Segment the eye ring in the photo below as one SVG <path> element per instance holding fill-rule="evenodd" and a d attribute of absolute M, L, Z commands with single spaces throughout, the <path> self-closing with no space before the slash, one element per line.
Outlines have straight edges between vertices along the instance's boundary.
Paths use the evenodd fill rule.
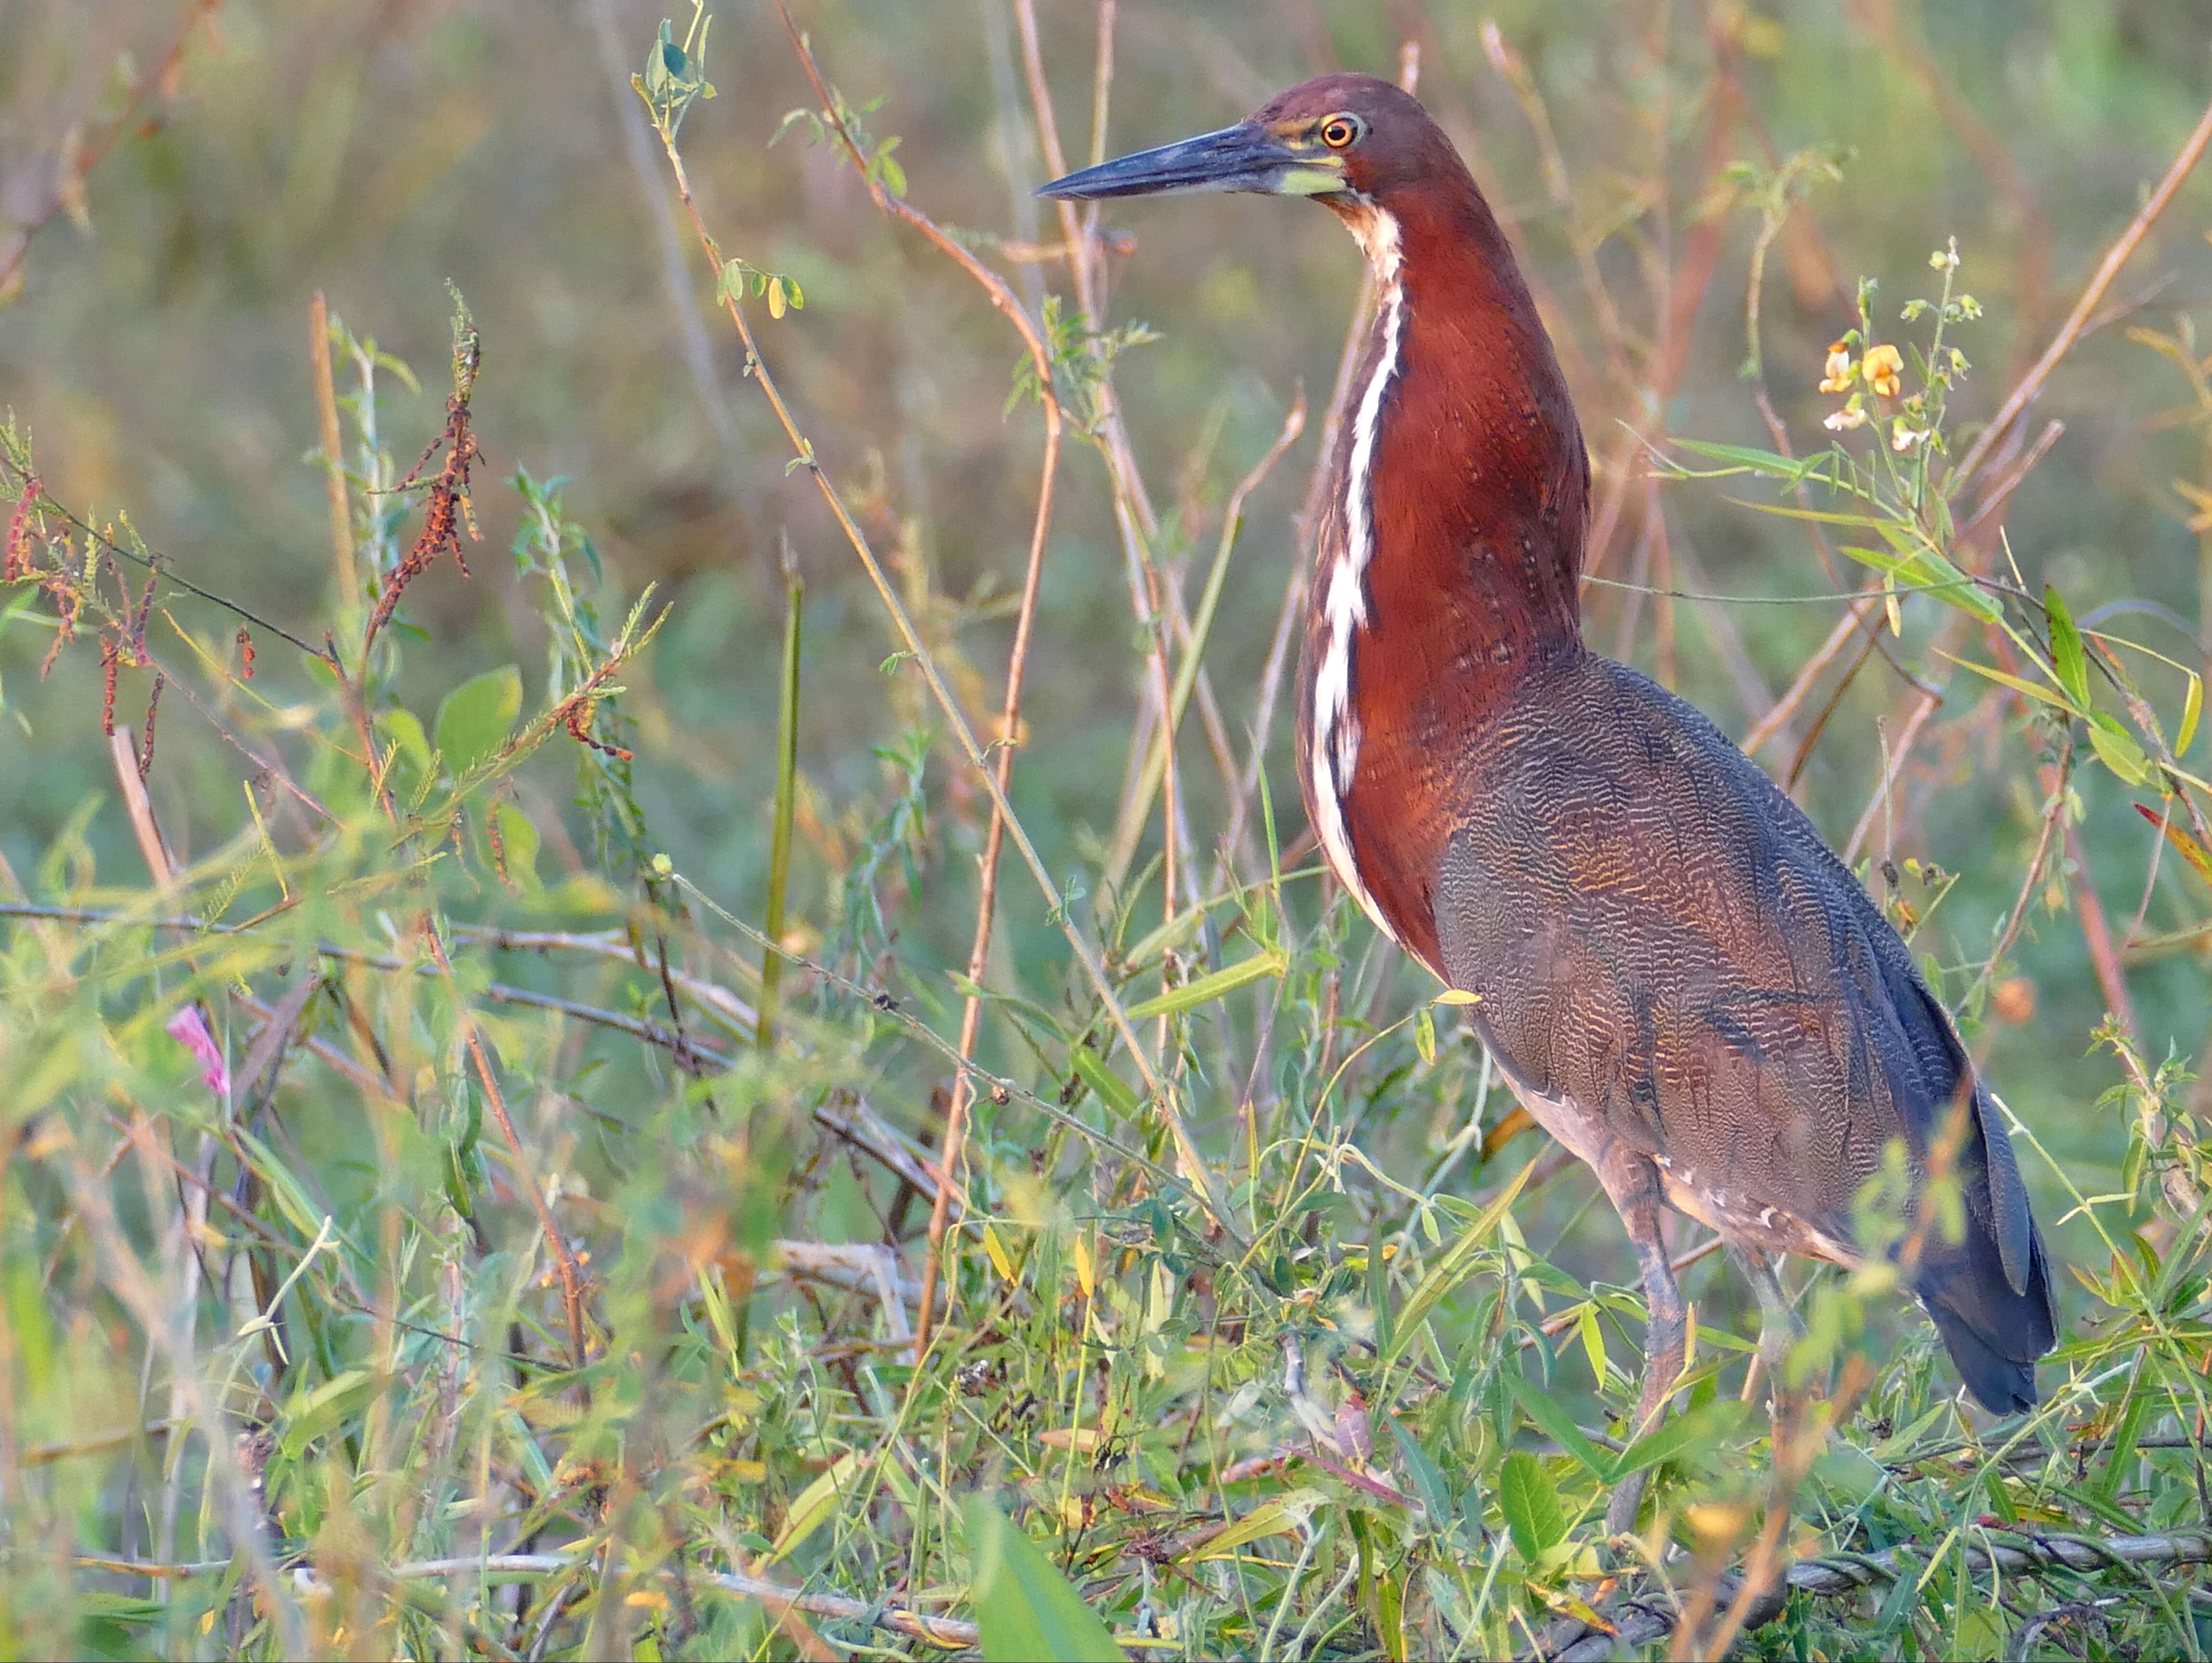
<path fill-rule="evenodd" d="M 1324 120 L 1319 131 L 1322 142 L 1332 149 L 1345 149 L 1355 143 L 1364 135 L 1365 123 L 1358 117 L 1347 112 L 1330 116 Z"/>

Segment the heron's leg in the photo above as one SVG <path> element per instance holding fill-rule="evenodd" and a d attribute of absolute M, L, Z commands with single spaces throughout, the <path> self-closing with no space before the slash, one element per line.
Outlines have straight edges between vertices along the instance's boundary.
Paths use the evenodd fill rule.
<path fill-rule="evenodd" d="M 1796 1333 L 1795 1319 L 1772 1259 L 1758 1249 L 1730 1242 L 1728 1252 L 1755 1293 L 1761 1313 L 1759 1362 L 1765 1375 L 1775 1447 L 1779 1450 L 1788 1399 L 1785 1366 L 1788 1352 Z"/>
<path fill-rule="evenodd" d="M 1599 1179 L 1621 1217 L 1640 1264 L 1648 1313 L 1644 1375 L 1635 1419 L 1627 1435 L 1631 1442 L 1654 1428 L 1662 1417 L 1686 1358 L 1686 1310 L 1662 1237 L 1659 1219 L 1664 1195 L 1656 1166 L 1649 1157 L 1619 1143 L 1604 1153 L 1597 1168 Z M 1606 1524 L 1608 1535 L 1633 1530 L 1645 1485 L 1645 1474 L 1640 1471 L 1620 1480 L 1608 1504 Z"/>
<path fill-rule="evenodd" d="M 1782 1369 L 1796 1331 L 1795 1319 L 1772 1259 L 1758 1249 L 1731 1242 L 1726 1251 L 1754 1291 L 1761 1313 L 1759 1356 L 1771 1379 L 1778 1388 Z"/>

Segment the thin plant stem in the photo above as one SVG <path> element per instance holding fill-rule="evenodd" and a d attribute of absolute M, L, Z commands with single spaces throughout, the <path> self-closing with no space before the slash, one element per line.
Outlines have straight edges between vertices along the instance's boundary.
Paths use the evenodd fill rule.
<path fill-rule="evenodd" d="M 331 539 L 337 606 L 337 630 L 341 639 L 349 639 L 359 626 L 362 596 L 352 531 L 350 506 L 345 476 L 343 442 L 332 371 L 330 315 L 325 295 L 319 289 L 311 298 L 309 311 L 310 360 L 316 403 Z"/>
<path fill-rule="evenodd" d="M 587 1355 L 580 1274 L 575 1258 L 561 1232 L 514 1123 L 467 998 L 459 987 L 434 911 L 425 907 L 416 924 L 453 1001 L 459 1032 L 487 1104 L 515 1162 L 559 1279 L 574 1368 L 582 1368 Z M 403 824 L 388 788 L 387 770 L 382 761 L 361 684 L 346 676 L 339 654 L 333 649 L 328 660 L 343 704 L 353 722 L 367 776 L 386 817 L 397 828 Z M 586 697 L 634 646 L 625 639 L 623 648 L 571 697 Z M 557 711 L 548 714 L 520 738 L 508 740 L 509 748 L 529 742 L 532 734 L 559 719 Z M 361 661 L 366 672 L 371 640 L 363 638 Z"/>
<path fill-rule="evenodd" d="M 800 660 L 805 586 L 786 544 L 784 559 L 786 609 L 780 689 L 777 764 L 765 930 L 772 943 L 783 940 L 795 808 Z M 757 1040 L 763 1051 L 772 1047 L 776 1008 L 784 960 L 780 947 L 771 947 L 763 956 Z"/>
<path fill-rule="evenodd" d="M 1049 354 L 1024 310 L 1006 284 L 928 220 L 869 179 L 872 198 L 880 210 L 918 229 L 979 283 L 998 309 L 1017 326 L 1036 374 L 1044 422 L 1044 442 L 1036 509 L 994 748 L 998 752 L 990 772 L 994 805 L 979 869 L 977 907 L 967 968 L 969 990 L 964 1000 L 957 1054 L 963 1063 L 972 1058 L 980 1036 L 982 982 L 988 967 L 1000 871 L 1009 819 L 1012 764 L 1020 734 L 1022 698 L 1050 526 L 1064 418 L 1052 385 Z M 936 1313 L 935 1291 L 973 1095 L 973 1078 L 964 1068 L 957 1071 L 948 1100 L 931 1215 L 915 1346 L 917 1356 L 927 1348 Z M 868 180 L 865 158 L 841 121 L 808 43 L 780 0 L 778 12 L 824 111 L 836 127 L 849 161 Z"/>
<path fill-rule="evenodd" d="M 1139 793 L 1132 800 L 1134 812 L 1122 815 L 1121 830 L 1104 869 L 1104 883 L 1117 889 L 1134 856 L 1136 831 L 1149 817 L 1152 795 L 1160 789 L 1165 749 L 1170 746 L 1188 706 L 1227 574 L 1230 557 L 1241 528 L 1245 503 L 1303 432 L 1307 411 L 1302 390 L 1297 396 L 1275 440 L 1233 490 L 1225 508 L 1216 549 L 1193 621 L 1192 643 L 1180 660 L 1168 702 L 1168 719 L 1146 758 Z"/>
<path fill-rule="evenodd" d="M 1099 445 L 1106 462 L 1133 604 L 1164 655 L 1164 630 L 1188 652 L 1191 630 L 1179 587 L 1169 582 L 1161 596 L 1165 611 L 1150 605 L 1146 575 L 1158 526 L 1130 441 L 1110 375 L 1101 375 L 1097 397 Z M 1103 247 L 1097 234 L 1098 210 L 1095 204 L 1083 210 L 1063 199 L 1056 204 L 1079 308 L 1094 329 L 1103 321 Z M 1048 170 L 1055 177 L 1068 172 L 1045 73 L 1033 0 L 1013 0 L 1027 83 Z M 1202 662 L 1195 691 L 1202 726 L 1227 791 L 1237 789 L 1234 752 Z M 1095 63 L 1093 82 L 1094 148 L 1103 149 L 1105 103 L 1110 89 L 1112 8 L 1105 5 L 1098 15 L 1104 38 Z M 1140 720 L 1134 732 L 1138 745 L 1149 741 L 1146 725 Z M 1177 835 L 1171 819 L 1166 833 L 1170 841 Z M 1158 697 L 1157 679 L 1148 699 Z"/>
<path fill-rule="evenodd" d="M 1012 806 L 974 733 L 868 539 L 805 436 L 759 350 L 758 343 L 735 293 L 725 293 L 723 303 L 744 347 L 746 366 L 794 454 L 794 466 L 805 470 L 871 582 L 969 763 L 975 769 L 1022 857 L 1118 1037 L 1126 1046 L 1171 1135 L 1180 1166 L 1204 1198 L 1207 1212 L 1222 1227 L 1233 1233 L 1232 1215 L 1217 1179 L 1201 1159 L 1177 1106 L 1132 1026 L 1097 951 L 1088 941 Z M 1029 321 L 1007 286 L 926 217 L 883 191 L 878 205 L 927 235 L 986 285 L 1000 308 L 1015 320 L 1035 358 L 1049 362 Z M 657 125 L 678 193 L 702 249 L 719 274 L 722 265 L 720 248 L 703 221 L 672 133 Z"/>
<path fill-rule="evenodd" d="M 2133 219 L 2111 246 L 2041 356 L 2015 386 L 1959 465 L 1957 478 L 1970 481 L 2008 435 L 2059 363 L 2083 333 L 2106 294 L 2212 143 L 2212 103 L 2208 103 L 2202 117 Z"/>

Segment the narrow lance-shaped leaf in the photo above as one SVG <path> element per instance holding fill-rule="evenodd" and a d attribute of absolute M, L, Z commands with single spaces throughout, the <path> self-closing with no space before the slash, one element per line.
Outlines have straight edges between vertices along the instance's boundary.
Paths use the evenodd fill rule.
<path fill-rule="evenodd" d="M 2138 813 L 2155 825 L 2159 825 L 2165 835 L 2198 876 L 2209 885 L 2212 885 L 2212 852 L 2208 852 L 2188 831 L 2175 822 L 2171 814 L 2162 814 L 2144 804 L 2135 804 Z"/>
<path fill-rule="evenodd" d="M 1785 457 L 1771 451 L 1711 442 L 1676 439 L 1674 448 L 1723 464 L 1729 471 L 1742 471 L 1794 483 L 1805 478 L 1826 461 L 1825 455 L 1800 460 Z"/>
<path fill-rule="evenodd" d="M 1507 1386 L 1525 1413 L 1542 1430 L 1570 1454 L 1603 1481 L 1612 1478 L 1613 1462 L 1577 1427 L 1564 1405 L 1546 1391 L 1517 1373 L 1509 1370 L 1504 1376 Z"/>
<path fill-rule="evenodd" d="M 784 1524 L 763 1565 L 771 1565 L 786 1556 L 835 1516 L 842 1495 L 853 1486 L 854 1476 L 864 1458 L 860 1451 L 847 1451 L 805 1489 L 792 1504 Z"/>
<path fill-rule="evenodd" d="M 1127 1085 L 1114 1074 L 1106 1063 L 1086 1045 L 1078 1045 L 1071 1049 L 1071 1063 L 1077 1075 L 1110 1107 L 1125 1118 L 1135 1117 L 1139 1101 Z"/>
<path fill-rule="evenodd" d="M 1126 1014 L 1133 1021 L 1190 1010 L 1211 1002 L 1254 982 L 1283 974 L 1288 969 L 1289 959 L 1281 950 L 1270 950 L 1254 954 L 1238 963 L 1200 977 L 1189 983 L 1128 1007 Z"/>
<path fill-rule="evenodd" d="M 1937 650 L 1939 655 L 1959 666 L 2010 688 L 2026 697 L 2055 708 L 2063 710 L 2069 708 L 2062 697 L 2050 690 L 1990 667 L 1969 660 L 1957 658 Z"/>
<path fill-rule="evenodd" d="M 1270 1536 L 1297 1533 L 1312 1512 L 1330 1500 L 1327 1493 L 1316 1489 L 1299 1489 L 1264 1502 L 1196 1547 L 1185 1562 L 1193 1563 L 1233 1556 L 1237 1550 Z"/>
<path fill-rule="evenodd" d="M 963 1514 L 971 1569 L 971 1597 L 981 1631 L 981 1649 L 988 1663 L 1122 1663 L 1122 1654 L 1107 1626 L 1040 1549 L 984 1497 L 972 1496 Z"/>
<path fill-rule="evenodd" d="M 1396 1360 L 1418 1332 L 1431 1310 L 1471 1272 L 1477 1254 L 1494 1234 L 1513 1201 L 1534 1169 L 1534 1160 L 1522 1168 L 1422 1279 L 1395 1318 L 1392 1339 L 1382 1350 L 1384 1368 Z"/>
<path fill-rule="evenodd" d="M 2090 704 L 2087 663 L 2081 637 L 2067 606 L 2055 586 L 2045 585 L 2045 608 L 2050 635 L 2054 675 L 2077 710 L 2086 711 Z"/>

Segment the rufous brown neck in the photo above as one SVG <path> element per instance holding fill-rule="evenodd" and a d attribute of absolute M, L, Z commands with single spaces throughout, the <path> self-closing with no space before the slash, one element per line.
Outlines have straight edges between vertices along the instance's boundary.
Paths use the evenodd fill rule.
<path fill-rule="evenodd" d="M 1340 879 L 1384 929 L 1437 969 L 1429 891 L 1443 836 L 1439 797 L 1460 748 L 1474 744 L 1531 671 L 1580 649 L 1578 579 L 1588 513 L 1589 466 L 1581 431 L 1559 365 L 1502 229 L 1449 143 L 1433 128 L 1435 147 L 1407 180 L 1376 195 L 1324 198 L 1365 247 L 1377 288 L 1376 316 L 1334 455 L 1314 569 L 1300 714 L 1302 789 L 1324 852 Z"/>

